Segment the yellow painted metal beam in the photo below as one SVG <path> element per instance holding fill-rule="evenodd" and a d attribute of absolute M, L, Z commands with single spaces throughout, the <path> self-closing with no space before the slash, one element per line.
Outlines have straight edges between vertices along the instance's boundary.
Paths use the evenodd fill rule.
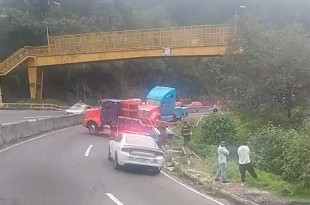
<path fill-rule="evenodd" d="M 172 56 L 204 56 L 225 55 L 222 51 L 217 54 L 216 50 L 226 46 L 232 33 L 232 25 L 200 25 L 198 26 L 193 26 L 166 28 L 162 28 L 106 32 L 79 34 L 75 35 L 53 36 L 49 37 L 49 45 L 45 46 L 25 47 L 15 52 L 0 64 L 0 76 L 6 75 L 13 70 L 19 65 L 30 58 L 38 59 L 38 64 L 43 66 L 46 65 L 56 65 L 72 63 L 97 61 L 106 60 L 115 60 L 137 58 L 144 57 L 140 53 L 145 53 L 145 57 L 161 57 L 161 49 L 165 47 L 170 47 L 173 52 Z M 210 52 L 205 54 L 197 49 L 204 46 Z M 83 60 L 90 55 L 95 60 Z M 100 54 L 102 57 L 93 57 L 93 56 Z M 80 60 L 74 60 L 77 56 Z"/>
<path fill-rule="evenodd" d="M 1 63 L 0 64 L 0 76 L 4 76 L 11 72 L 13 70 L 25 61 L 30 57 L 33 57 L 34 59 L 34 56 L 29 55 L 28 51 L 29 47 L 25 47 L 21 49 L 20 49 L 14 53 L 6 59 Z"/>
<path fill-rule="evenodd" d="M 112 52 L 103 52 L 95 53 L 81 54 L 58 56 L 41 56 L 37 57 L 36 62 L 37 67 L 45 66 L 58 65 L 71 64 L 93 62 L 104 61 L 121 60 L 143 58 L 147 58 L 164 57 L 168 56 L 175 57 L 204 56 L 218 56 L 225 55 L 227 46 L 220 46 L 204 47 L 200 47 L 178 48 L 174 48 L 146 50 L 122 51 Z M 170 53 L 166 53 L 164 52 L 170 49 Z"/>
<path fill-rule="evenodd" d="M 28 75 L 29 83 L 30 95 L 31 99 L 40 100 L 42 100 L 43 90 L 43 68 L 38 68 L 36 65 L 34 60 L 29 60 L 28 63 Z"/>
<path fill-rule="evenodd" d="M 154 58 L 172 56 L 170 57 L 209 56 L 218 56 L 225 55 L 229 39 L 232 33 L 232 25 L 201 25 L 199 26 L 192 26 L 168 28 L 161 28 L 138 30 L 117 31 L 58 36 L 53 36 L 49 37 L 49 45 L 32 47 L 25 47 L 20 49 L 0 63 L 0 76 L 4 76 L 8 74 L 23 62 L 27 62 L 30 93 L 31 99 L 42 100 L 43 84 L 43 67 L 47 66 L 105 61 L 120 60 L 143 58 Z M 0 85 L 0 92 L 1 94 L 1 83 Z M 0 95 L 0 104 L 2 100 Z"/>

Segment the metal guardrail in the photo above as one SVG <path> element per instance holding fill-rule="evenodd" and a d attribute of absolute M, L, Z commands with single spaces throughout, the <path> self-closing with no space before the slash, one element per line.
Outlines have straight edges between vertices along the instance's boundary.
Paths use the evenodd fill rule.
<path fill-rule="evenodd" d="M 179 47 L 208 46 L 220 46 L 227 45 L 233 29 L 232 25 L 203 25 L 199 26 L 191 26 L 167 28 L 160 28 L 136 30 L 118 31 L 108 32 L 90 33 L 73 35 L 53 36 L 49 37 L 49 45 L 45 46 L 29 47 L 25 47 L 15 52 L 1 63 L 0 64 L 0 75 L 3 75 L 13 67 L 20 63 L 30 56 L 47 56 L 62 55 L 79 54 L 105 52 L 120 51 L 156 49 L 161 48 L 168 47 L 172 48 Z"/>
<path fill-rule="evenodd" d="M 61 106 L 53 104 L 39 103 L 2 103 L 0 108 L 2 109 L 25 110 L 47 110 L 60 111 L 64 110 L 69 107 L 67 106 Z"/>

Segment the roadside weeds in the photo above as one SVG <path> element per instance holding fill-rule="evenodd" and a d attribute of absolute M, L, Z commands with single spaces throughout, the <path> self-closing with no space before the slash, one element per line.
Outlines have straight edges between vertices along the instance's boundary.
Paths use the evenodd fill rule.
<path fill-rule="evenodd" d="M 206 190 L 213 193 L 218 196 L 229 199 L 237 204 L 252 205 L 271 205 L 308 204 L 306 203 L 290 203 L 279 198 L 266 191 L 246 186 L 242 186 L 241 184 L 237 183 L 221 184 L 223 183 L 214 182 L 214 178 L 209 175 L 202 169 L 203 163 L 201 159 L 196 157 L 194 153 L 184 153 L 185 150 L 189 150 L 188 148 L 186 149 L 178 147 L 170 147 L 166 151 L 166 163 L 167 169 L 180 175 L 192 181 L 196 184 L 200 185 Z"/>
<path fill-rule="evenodd" d="M 193 129 L 193 136 L 191 141 L 186 149 L 183 148 L 182 137 L 173 140 L 171 144 L 174 148 L 169 147 L 169 151 L 172 151 L 174 160 L 179 164 L 181 168 L 174 168 L 180 172 L 183 177 L 190 178 L 200 184 L 199 180 L 203 179 L 207 186 L 215 187 L 236 195 L 237 196 L 247 200 L 258 204 L 275 205 L 310 205 L 309 193 L 310 189 L 301 185 L 301 184 L 289 182 L 284 180 L 280 176 L 255 168 L 258 175 L 258 181 L 248 176 L 246 185 L 241 185 L 239 169 L 236 159 L 236 153 L 234 153 L 236 147 L 232 146 L 228 149 L 233 151 L 227 165 L 227 176 L 231 183 L 227 184 L 223 184 L 218 182 L 214 182 L 214 176 L 218 168 L 217 157 L 217 145 L 204 144 L 201 140 L 202 126 L 197 126 L 197 118 L 190 118 L 189 120 L 191 124 L 196 124 L 195 129 Z M 176 135 L 180 134 L 181 124 L 178 124 L 174 129 Z M 175 153 L 173 149 L 177 149 L 183 151 L 183 154 Z M 191 150 L 194 150 L 203 160 L 197 161 L 197 155 Z M 189 150 L 192 154 L 185 153 L 185 150 Z M 191 163 L 187 163 L 188 159 L 190 159 Z M 237 204 L 245 204 L 240 202 Z"/>

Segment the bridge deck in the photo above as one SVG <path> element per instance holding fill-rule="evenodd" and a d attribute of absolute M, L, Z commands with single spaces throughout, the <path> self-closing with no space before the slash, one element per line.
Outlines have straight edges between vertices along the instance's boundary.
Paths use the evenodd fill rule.
<path fill-rule="evenodd" d="M 90 33 L 73 35 L 53 36 L 49 37 L 49 45 L 33 47 L 25 47 L 17 51 L 6 59 L 0 65 L 0 75 L 6 75 L 13 70 L 19 65 L 29 59 L 34 60 L 31 64 L 39 67 L 43 66 L 76 63 L 110 60 L 115 60 L 145 57 L 159 57 L 164 55 L 179 56 L 207 56 L 224 55 L 226 47 L 232 28 L 230 25 L 204 25 L 200 26 L 194 26 L 167 28 L 160 28 L 140 30 L 133 30 L 108 32 Z"/>

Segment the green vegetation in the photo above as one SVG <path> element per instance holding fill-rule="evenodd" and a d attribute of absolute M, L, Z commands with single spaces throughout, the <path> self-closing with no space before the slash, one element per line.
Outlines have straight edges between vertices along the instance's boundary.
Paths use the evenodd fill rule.
<path fill-rule="evenodd" d="M 262 127 L 252 134 L 244 134 L 250 127 L 248 124 L 241 124 L 240 118 L 229 115 L 225 117 L 229 119 L 234 119 L 234 125 L 238 131 L 236 139 L 244 138 L 244 136 L 250 137 L 251 144 L 250 147 L 255 154 L 252 161 L 256 164 L 256 171 L 259 177 L 258 182 L 247 173 L 247 185 L 263 189 L 284 197 L 292 201 L 309 201 L 310 188 L 308 184 L 309 180 L 309 159 L 308 136 L 293 130 L 286 131 L 278 127 L 274 127 L 270 125 Z M 217 155 L 217 143 L 202 143 L 201 138 L 206 127 L 205 123 L 212 122 L 210 119 L 215 119 L 212 115 L 206 118 L 204 122 L 193 131 L 193 138 L 189 146 L 199 155 L 205 159 L 205 172 L 212 176 L 214 176 L 218 168 Z M 240 183 L 240 175 L 237 160 L 236 146 L 237 140 L 227 145 L 231 153 L 229 156 L 229 162 L 227 165 L 227 177 L 233 182 Z M 240 124 L 242 125 L 240 129 L 237 128 Z"/>
<path fill-rule="evenodd" d="M 309 142 L 310 138 L 305 134 L 292 129 L 288 130 L 284 130 L 278 127 L 275 127 L 271 125 L 267 125 L 259 129 L 252 134 L 250 139 L 255 155 L 256 163 L 258 167 L 269 172 L 282 176 L 282 178 L 288 181 L 295 183 L 299 183 L 306 187 L 310 188 L 310 158 L 309 160 L 310 152 L 310 144 Z"/>
<path fill-rule="evenodd" d="M 203 121 L 202 126 L 202 132 L 200 136 L 200 139 L 201 143 L 206 144 L 217 143 L 219 145 L 220 141 L 224 140 L 229 143 L 234 141 L 235 140 L 236 130 L 233 120 L 226 115 L 216 114 L 209 117 L 208 117 Z"/>
<path fill-rule="evenodd" d="M 310 87 L 309 83 L 310 75 L 310 24 L 308 0 L 261 0 L 243 1 L 212 0 L 204 1 L 172 0 L 161 1 L 147 0 L 26 0 L 0 0 L 0 60 L 4 59 L 20 48 L 27 45 L 41 45 L 47 43 L 46 34 L 47 27 L 50 35 L 56 35 L 103 31 L 206 24 L 234 24 L 236 19 L 237 28 L 236 35 L 231 39 L 226 57 L 208 58 L 178 58 L 146 59 L 67 66 L 49 68 L 44 69 L 44 98 L 51 102 L 73 103 L 82 98 L 94 106 L 99 98 L 113 98 L 144 97 L 149 89 L 159 84 L 177 88 L 179 97 L 192 100 L 225 99 L 229 108 L 234 114 L 230 116 L 216 115 L 209 118 L 193 132 L 194 136 L 191 146 L 194 150 L 206 158 L 211 167 L 216 167 L 214 149 L 210 149 L 207 145 L 219 142 L 220 138 L 225 138 L 231 145 L 231 158 L 236 160 L 236 146 L 240 140 L 250 140 L 256 157 L 255 161 L 259 169 L 260 181 L 256 182 L 249 179 L 250 184 L 293 197 L 309 196 L 309 144 L 310 128 L 309 117 Z M 16 70 L 9 75 L 1 79 L 5 102 L 18 102 L 29 98 L 27 71 L 25 67 Z M 232 180 L 238 180 L 239 176 L 236 164 L 231 163 L 228 172 Z M 246 9 L 240 9 L 242 4 Z"/>
<path fill-rule="evenodd" d="M 271 28 L 264 25 L 259 25 L 248 22 L 240 23 L 239 32 L 230 46 L 232 47 L 231 55 L 226 58 L 222 66 L 222 72 L 225 76 L 221 84 L 222 89 L 226 91 L 227 96 L 232 102 L 232 106 L 235 112 L 244 117 L 247 121 L 260 120 L 264 125 L 266 121 L 276 125 L 280 125 L 285 128 L 299 128 L 306 116 L 306 111 L 309 107 L 309 86 L 307 78 L 309 79 L 310 47 L 310 40 L 306 37 L 302 28 L 297 26 L 282 29 L 276 28 Z M 244 48 L 242 53 L 236 54 L 240 48 Z M 244 41 L 238 41 L 238 39 L 244 39 Z"/>
<path fill-rule="evenodd" d="M 271 3 L 269 0 L 237 1 L 217 0 L 199 1 L 177 0 L 158 1 L 148 0 L 93 0 L 0 0 L 0 59 L 2 60 L 20 48 L 26 45 L 42 45 L 47 43 L 46 34 L 46 28 L 48 27 L 50 35 L 56 35 L 103 31 L 190 25 L 225 23 L 234 23 L 236 11 L 238 15 L 237 19 L 241 30 L 239 34 L 249 42 L 244 51 L 245 58 L 229 56 L 225 58 L 210 58 L 146 59 L 125 61 L 62 66 L 44 69 L 44 99 L 52 98 L 67 104 L 75 102 L 85 95 L 88 102 L 96 104 L 97 100 L 104 97 L 118 98 L 137 97 L 144 98 L 149 89 L 159 84 L 176 87 L 179 97 L 195 99 L 226 98 L 234 88 L 237 92 L 236 98 L 245 99 L 240 97 L 241 88 L 257 89 L 257 86 L 248 86 L 247 82 L 255 82 L 259 69 L 265 72 L 276 64 L 275 68 L 291 69 L 291 64 L 304 68 L 301 63 L 304 58 L 301 52 L 306 44 L 302 42 L 310 27 L 309 11 L 307 0 L 299 0 L 293 2 L 289 0 L 276 0 Z M 29 98 L 26 69 L 21 68 L 2 79 L 4 98 L 5 102 L 16 102 L 20 100 Z M 295 46 L 290 43 L 285 46 L 281 37 L 286 30 L 276 35 L 275 33 L 295 24 L 300 25 L 301 29 L 291 28 L 286 37 L 298 42 Z M 258 19 L 249 23 L 250 27 L 246 30 L 242 19 Z M 273 55 L 276 48 L 278 44 L 282 51 L 281 55 Z M 235 86 L 236 80 L 242 81 L 248 79 L 242 86 Z M 287 65 L 286 59 L 291 59 L 291 55 L 298 56 Z M 262 99 L 266 99 L 275 93 L 268 92 Z M 263 32 L 273 34 L 268 37 L 258 34 Z M 256 43 L 262 40 L 266 40 L 258 48 Z M 232 50 L 235 51 L 237 41 L 233 41 Z M 260 91 L 251 101 L 256 102 L 257 96 L 264 91 Z M 263 28 L 260 23 L 264 24 L 268 22 L 268 28 Z M 241 5 L 245 5 L 247 9 L 240 9 Z M 242 77 L 240 71 L 247 71 Z M 265 47 L 266 43 L 270 43 L 270 47 Z M 296 32 L 304 28 L 304 31 Z M 232 71 L 237 75 L 231 75 Z M 255 85 L 260 84 L 258 80 Z M 278 97 L 284 92 L 280 92 Z"/>
<path fill-rule="evenodd" d="M 246 175 L 247 185 L 269 191 L 273 193 L 284 197 L 290 200 L 306 201 L 310 201 L 309 195 L 310 191 L 310 188 L 306 188 L 301 184 L 296 184 L 285 181 L 279 176 L 275 175 L 276 174 L 269 173 L 260 169 L 256 168 L 256 172 L 259 178 L 257 181 L 248 174 Z M 233 182 L 240 183 L 240 176 L 238 164 L 234 161 L 230 161 L 227 165 L 227 176 L 229 180 Z M 218 168 L 218 164 L 216 156 L 212 156 L 214 157 L 209 157 L 205 158 L 205 171 L 213 177 L 216 173 Z M 212 152 L 216 154 L 217 146 L 207 146 L 206 150 L 207 149 L 211 150 Z M 204 153 L 209 154 L 210 153 Z"/>

